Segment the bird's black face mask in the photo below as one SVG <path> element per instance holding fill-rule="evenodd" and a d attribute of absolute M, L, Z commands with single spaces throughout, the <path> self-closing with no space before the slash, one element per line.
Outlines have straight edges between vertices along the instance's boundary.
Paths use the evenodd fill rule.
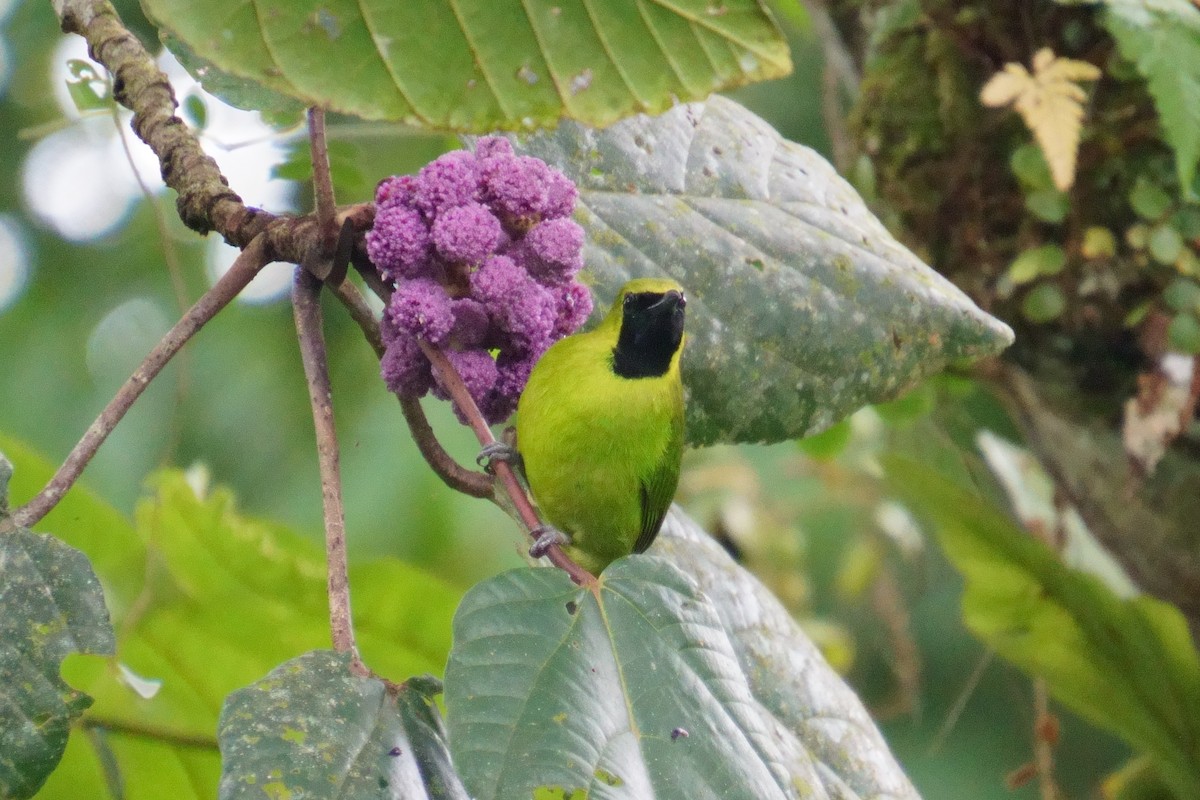
<path fill-rule="evenodd" d="M 666 373 L 673 357 L 680 347 L 683 336 L 686 300 L 681 292 L 672 290 L 664 293 L 645 292 L 626 295 L 623 302 L 621 327 L 617 345 L 613 352 L 613 370 L 616 375 L 626 378 L 660 377 Z"/>

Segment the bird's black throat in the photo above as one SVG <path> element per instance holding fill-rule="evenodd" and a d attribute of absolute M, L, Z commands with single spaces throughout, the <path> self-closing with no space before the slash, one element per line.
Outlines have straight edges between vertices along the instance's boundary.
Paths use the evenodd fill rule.
<path fill-rule="evenodd" d="M 668 371 L 671 361 L 681 344 L 683 336 L 685 300 L 682 293 L 673 290 L 666 292 L 645 292 L 626 295 L 623 303 L 621 327 L 617 345 L 613 351 L 613 371 L 617 376 L 629 379 L 660 377 Z"/>

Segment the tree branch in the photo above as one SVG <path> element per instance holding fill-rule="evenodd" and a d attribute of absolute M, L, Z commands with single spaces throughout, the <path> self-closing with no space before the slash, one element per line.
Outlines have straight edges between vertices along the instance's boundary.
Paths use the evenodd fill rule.
<path fill-rule="evenodd" d="M 230 189 L 214 160 L 203 151 L 197 139 L 174 112 L 177 106 L 173 88 L 140 41 L 125 27 L 111 4 L 105 0 L 55 0 L 54 5 L 65 33 L 76 33 L 87 39 L 90 57 L 105 66 L 114 77 L 114 97 L 134 112 L 133 130 L 151 148 L 160 161 L 164 181 L 179 194 L 177 204 L 180 215 L 187 226 L 203 234 L 213 230 L 237 230 L 252 225 L 258 229 L 251 234 L 248 230 L 246 241 L 261 232 L 262 224 L 253 225 L 255 212 L 246 208 L 240 197 Z"/>
<path fill-rule="evenodd" d="M 454 402 L 465 415 L 481 446 L 495 443 L 495 438 L 464 383 L 453 366 L 439 348 L 419 339 L 419 346 L 428 358 Z M 496 473 L 529 533 L 541 527 L 541 521 L 524 491 L 510 465 L 503 461 L 496 461 L 494 466 Z M 595 584 L 596 578 L 569 558 L 558 545 L 552 545 L 547 551 L 546 556 L 551 563 L 567 572 L 576 584 L 585 586 Z"/>
<path fill-rule="evenodd" d="M 1061 800 L 1062 795 L 1054 775 L 1055 758 L 1054 751 L 1058 738 L 1058 722 L 1049 709 L 1049 695 L 1047 681 L 1043 678 L 1035 678 L 1033 682 L 1035 715 L 1034 728 L 1034 763 L 1037 773 L 1041 800 Z"/>
<path fill-rule="evenodd" d="M 164 182 L 178 194 L 177 209 L 184 224 L 201 234 L 217 231 L 231 244 L 243 249 L 260 234 L 265 234 L 267 249 L 273 260 L 312 265 L 330 253 L 316 215 L 279 217 L 261 209 L 247 207 L 222 175 L 214 160 L 203 151 L 198 138 L 175 113 L 177 103 L 171 83 L 142 44 L 124 25 L 108 0 L 53 0 L 64 32 L 80 34 L 88 43 L 89 54 L 113 75 L 114 98 L 133 112 L 132 127 L 137 136 L 149 146 L 159 160 Z M 374 209 L 366 204 L 345 209 L 337 221 L 349 220 L 359 235 L 370 229 Z"/>
<path fill-rule="evenodd" d="M 323 109 L 316 107 L 308 108 L 308 122 L 310 138 L 310 154 L 313 171 L 313 179 L 316 213 L 326 252 L 332 252 L 337 233 L 334 220 L 335 210 L 335 200 L 325 132 L 325 117 Z"/>
<path fill-rule="evenodd" d="M 452 489 L 480 499 L 494 499 L 494 484 L 490 475 L 463 467 L 440 445 L 417 398 L 399 397 L 400 406 L 411 434 L 423 457 L 437 475 Z M 352 319 L 357 323 L 378 357 L 382 357 L 385 351 L 378 324 L 364 297 L 350 281 L 344 281 L 331 289 L 347 309 Z"/>
<path fill-rule="evenodd" d="M 51 510 L 74 483 L 108 436 L 149 384 L 188 340 L 233 299 L 270 260 L 263 240 L 257 237 L 238 257 L 228 272 L 209 289 L 159 342 L 88 429 L 43 490 L 13 514 L 12 519 L 18 525 L 29 527 L 35 524 Z"/>
<path fill-rule="evenodd" d="M 189 733 L 146 723 L 137 723 L 119 720 L 114 720 L 89 714 L 78 721 L 81 728 L 104 731 L 113 734 L 126 735 L 155 740 L 180 747 L 216 750 L 220 747 L 215 737 Z"/>
<path fill-rule="evenodd" d="M 301 266 L 296 271 L 293 293 L 294 316 L 313 414 L 323 499 L 331 631 L 334 648 L 339 652 L 349 652 L 352 657 L 352 670 L 364 676 L 368 674 L 357 651 L 352 623 L 345 535 L 345 525 L 340 476 L 340 459 L 331 400 L 331 386 L 328 370 L 319 297 L 321 282 Z"/>
<path fill-rule="evenodd" d="M 379 323 L 374 312 L 367 304 L 367 300 L 353 283 L 346 281 L 330 289 L 347 310 L 351 318 L 359 327 L 377 357 L 382 358 L 385 351 L 385 346 L 382 340 Z"/>

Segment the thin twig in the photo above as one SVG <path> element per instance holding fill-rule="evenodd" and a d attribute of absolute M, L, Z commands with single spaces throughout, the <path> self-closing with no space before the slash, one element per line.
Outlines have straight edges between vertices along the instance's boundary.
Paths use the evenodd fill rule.
<path fill-rule="evenodd" d="M 830 140 L 834 164 L 840 172 L 845 173 L 851 168 L 851 159 L 854 153 L 854 143 L 846 122 L 846 101 L 852 102 L 858 97 L 861 78 L 853 58 L 833 20 L 824 0 L 803 0 L 816 38 L 822 43 L 824 58 L 822 77 L 821 110 L 825 128 Z"/>
<path fill-rule="evenodd" d="M 495 499 L 494 480 L 487 474 L 468 469 L 459 464 L 439 443 L 418 399 L 414 397 L 400 397 L 399 402 L 411 435 L 421 454 L 437 475 L 451 488 L 473 497 L 484 499 Z"/>
<path fill-rule="evenodd" d="M 101 728 L 84 726 L 83 731 L 91 746 L 101 769 L 109 795 L 116 800 L 124 800 L 125 796 L 124 781 L 116 755 L 107 740 L 107 731 Z"/>
<path fill-rule="evenodd" d="M 1033 683 L 1035 712 L 1034 731 L 1034 762 L 1037 772 L 1041 800 L 1060 800 L 1061 796 L 1060 790 L 1054 777 L 1054 748 L 1057 743 L 1057 721 L 1049 709 L 1049 704 L 1047 684 L 1044 678 L 1036 678 Z"/>
<path fill-rule="evenodd" d="M 958 695 L 926 752 L 927 755 L 934 755 L 939 751 L 958 721 L 995 656 L 995 651 L 989 647 L 981 656 Z"/>
<path fill-rule="evenodd" d="M 379 358 L 384 355 L 385 349 L 375 312 L 369 306 L 365 297 L 354 284 L 347 280 L 335 287 L 330 287 L 334 294 L 347 310 L 351 318 L 359 327 L 368 343 Z"/>
<path fill-rule="evenodd" d="M 907 713 L 912 715 L 917 722 L 920 718 L 920 681 L 922 668 L 920 654 L 912 633 L 911 620 L 895 570 L 885 561 L 871 587 L 871 603 L 874 610 L 884 623 L 893 657 L 892 670 L 897 682 L 897 698 L 888 710 L 894 713 Z"/>
<path fill-rule="evenodd" d="M 336 434 L 319 296 L 321 282 L 301 266 L 296 271 L 293 293 L 294 316 L 313 414 L 323 499 L 331 631 L 335 651 L 351 653 L 353 670 L 364 676 L 368 673 L 361 661 L 356 647 L 352 623 L 345 535 L 345 525 L 339 465 L 340 458 Z"/>
<path fill-rule="evenodd" d="M 496 441 L 470 393 L 455 369 L 440 349 L 420 339 L 420 347 L 431 362 L 441 381 L 454 402 L 466 417 L 481 446 L 485 446 Z M 532 532 L 541 526 L 541 522 L 519 482 L 515 473 L 507 462 L 498 460 L 494 464 L 495 471 L 528 531 Z M 567 572 L 576 584 L 584 586 L 595 585 L 595 577 L 571 560 L 558 545 L 552 545 L 547 551 L 546 556 L 551 563 Z"/>
<path fill-rule="evenodd" d="M 337 233 L 335 221 L 335 200 L 326 138 L 324 109 L 312 106 L 308 111 L 308 123 L 310 142 L 310 153 L 313 170 L 313 181 L 317 219 L 322 235 L 324 252 L 332 252 Z"/>
<path fill-rule="evenodd" d="M 827 69 L 832 71 L 841 90 L 852 99 L 858 96 L 861 77 L 853 57 L 834 21 L 824 0 L 804 0 L 804 5 L 807 11 L 816 38 L 822 43 Z"/>
<path fill-rule="evenodd" d="M 854 154 L 854 142 L 846 123 L 845 110 L 836 73 L 828 63 L 822 73 L 821 109 L 824 126 L 830 142 L 834 165 L 840 173 L 847 174 L 852 166 L 851 162 Z"/>
<path fill-rule="evenodd" d="M 400 406 L 413 439 L 425 460 L 446 485 L 455 490 L 473 497 L 488 499 L 494 499 L 494 482 L 490 475 L 463 467 L 442 447 L 429 423 L 419 400 L 412 397 L 399 397 Z M 357 323 L 378 357 L 382 357 L 385 351 L 375 315 L 356 286 L 348 280 L 330 288 L 347 309 L 352 319 Z"/>
<path fill-rule="evenodd" d="M 89 714 L 80 719 L 78 724 L 85 729 L 96 729 L 115 734 L 126 735 L 155 740 L 181 747 L 214 750 L 218 750 L 219 746 L 215 737 L 199 734 L 194 734 L 148 723 L 138 723 L 121 720 L 115 720 Z"/>
<path fill-rule="evenodd" d="M 158 159 L 166 184 L 178 194 L 176 205 L 183 224 L 202 234 L 217 230 L 233 246 L 245 248 L 255 237 L 266 233 L 267 247 L 275 260 L 299 264 L 313 264 L 330 252 L 315 215 L 280 217 L 258 208 L 248 207 L 232 189 L 214 161 L 204 151 L 195 133 L 175 114 L 177 102 L 169 80 L 137 37 L 128 30 L 108 0 L 53 0 L 64 32 L 79 34 L 87 41 L 91 57 L 105 67 L 114 78 L 114 100 L 133 111 L 132 127 L 137 136 L 150 147 Z M 338 212 L 339 222 L 348 219 L 358 237 L 370 228 L 374 213 L 371 205 L 363 204 Z"/>
<path fill-rule="evenodd" d="M 18 525 L 31 527 L 53 508 L 78 478 L 98 449 L 140 395 L 185 343 L 234 298 L 271 259 L 262 239 L 258 237 L 238 257 L 228 272 L 202 296 L 160 341 L 92 424 L 42 491 L 14 513 L 12 519 Z"/>

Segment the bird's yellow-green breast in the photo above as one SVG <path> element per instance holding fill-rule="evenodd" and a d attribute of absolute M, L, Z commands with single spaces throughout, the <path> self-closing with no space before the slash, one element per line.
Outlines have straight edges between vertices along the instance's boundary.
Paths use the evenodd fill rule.
<path fill-rule="evenodd" d="M 570 336 L 553 345 L 538 362 L 519 401 L 517 416 L 517 444 L 533 496 L 546 520 L 572 538 L 566 551 L 581 565 L 596 573 L 617 557 L 646 549 L 657 533 L 677 487 L 684 436 L 684 399 L 678 363 L 683 346 L 684 295 L 681 286 L 667 279 L 638 279 L 625 284 L 602 323 L 593 331 Z"/>

